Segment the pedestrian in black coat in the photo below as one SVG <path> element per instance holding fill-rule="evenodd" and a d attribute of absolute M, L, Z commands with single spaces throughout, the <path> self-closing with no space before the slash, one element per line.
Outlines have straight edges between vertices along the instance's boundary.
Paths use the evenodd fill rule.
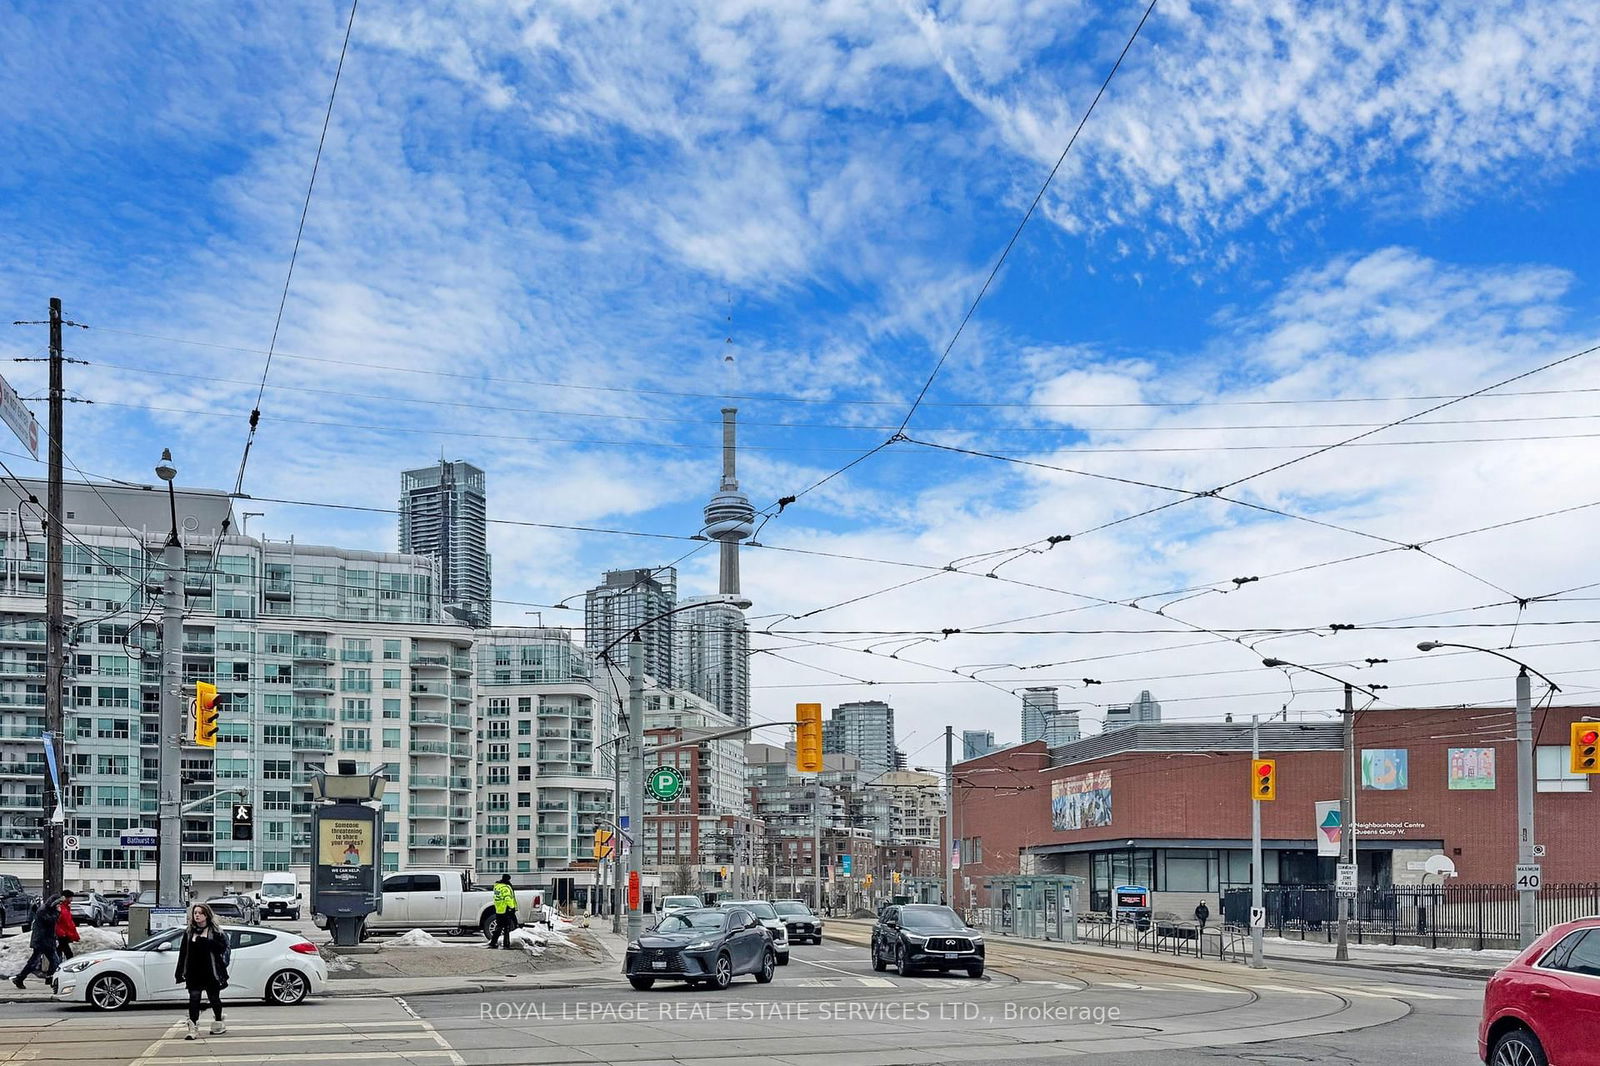
<path fill-rule="evenodd" d="M 202 994 L 207 998 L 214 1017 L 209 1032 L 214 1035 L 225 1033 L 220 991 L 228 985 L 227 959 L 229 954 L 226 933 L 216 925 L 215 915 L 206 904 L 195 904 L 190 910 L 190 918 L 179 944 L 175 980 L 187 988 L 189 996 L 186 1040 L 195 1039 L 199 1034 L 198 1024 Z"/>
<path fill-rule="evenodd" d="M 61 961 L 58 949 L 56 930 L 60 912 L 60 897 L 53 897 L 35 912 L 30 925 L 30 946 L 32 953 L 22 970 L 12 979 L 15 986 L 20 989 L 25 987 L 25 978 L 36 971 L 48 981 L 48 974 L 59 968 Z M 40 963 L 48 963 L 48 970 L 42 967 Z"/>

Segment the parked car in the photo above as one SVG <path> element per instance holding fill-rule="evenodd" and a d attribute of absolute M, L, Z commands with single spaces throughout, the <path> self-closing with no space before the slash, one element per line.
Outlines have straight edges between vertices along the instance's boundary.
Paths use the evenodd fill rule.
<path fill-rule="evenodd" d="M 768 930 L 750 911 L 738 906 L 678 911 L 662 919 L 654 928 L 627 946 L 623 970 L 634 990 L 648 991 L 659 978 L 684 981 L 692 987 L 702 985 L 718 990 L 726 989 L 737 974 L 754 974 L 758 984 L 772 981 L 777 961 Z"/>
<path fill-rule="evenodd" d="M 254 900 L 247 894 L 237 893 L 212 898 L 204 901 L 212 910 L 220 922 L 229 921 L 247 925 L 259 925 L 261 921 L 260 913 Z"/>
<path fill-rule="evenodd" d="M 1555 925 L 1492 977 L 1486 987 L 1478 1037 L 1479 1058 L 1493 1066 L 1561 1066 L 1600 1061 L 1593 1052 L 1600 1027 L 1600 916 Z"/>
<path fill-rule="evenodd" d="M 56 1000 L 86 1004 L 101 1010 L 119 1010 L 134 1002 L 187 1001 L 187 990 L 173 978 L 182 929 L 164 931 L 129 948 L 105 950 L 79 955 L 61 966 L 54 983 Z M 327 966 L 313 943 L 287 930 L 222 927 L 230 942 L 229 983 L 222 996 L 228 1002 L 262 999 L 271 1004 L 290 1006 L 322 990 L 327 980 Z"/>
<path fill-rule="evenodd" d="M 806 942 L 821 944 L 823 937 L 823 918 L 812 913 L 807 904 L 800 900 L 773 900 L 771 906 L 784 923 L 789 943 Z"/>
<path fill-rule="evenodd" d="M 7 929 L 20 927 L 25 930 L 40 902 L 39 897 L 26 890 L 19 878 L 8 874 L 0 874 L 0 934 Z"/>
<path fill-rule="evenodd" d="M 414 869 L 385 876 L 382 883 L 382 911 L 368 914 L 364 931 L 406 931 L 417 928 L 446 932 L 480 930 L 486 938 L 492 935 L 495 919 L 492 885 L 474 885 L 471 875 L 458 869 Z M 515 888 L 519 923 L 528 924 L 543 919 L 543 892 L 537 889 Z"/>
<path fill-rule="evenodd" d="M 126 921 L 128 917 L 128 912 L 135 899 L 135 894 L 129 891 L 114 891 L 101 894 L 113 906 L 113 924 L 119 924 Z"/>
<path fill-rule="evenodd" d="M 872 931 L 871 958 L 873 970 L 881 972 L 892 964 L 901 975 L 908 975 L 918 968 L 945 971 L 962 968 L 973 978 L 982 977 L 984 970 L 984 940 L 979 932 L 968 927 L 956 912 L 947 906 L 922 904 L 891 905 L 882 911 Z"/>
<path fill-rule="evenodd" d="M 768 931 L 773 944 L 777 965 L 788 965 L 790 958 L 790 948 L 785 923 L 778 915 L 770 903 L 757 900 L 741 901 L 723 900 L 718 902 L 718 907 L 726 909 L 739 908 L 747 911 L 757 918 Z"/>
<path fill-rule="evenodd" d="M 93 926 L 108 925 L 115 924 L 116 918 L 115 906 L 98 892 L 90 891 L 75 892 L 70 905 L 70 910 L 75 921 Z"/>

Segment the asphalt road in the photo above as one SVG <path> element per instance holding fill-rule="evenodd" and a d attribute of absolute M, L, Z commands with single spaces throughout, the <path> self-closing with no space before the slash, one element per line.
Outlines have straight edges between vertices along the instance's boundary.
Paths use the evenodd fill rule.
<path fill-rule="evenodd" d="M 890 1066 L 903 1063 L 1052 1061 L 1089 1055 L 1107 1066 L 1233 1062 L 1275 1063 L 1467 1064 L 1474 1061 L 1473 1032 L 1483 986 L 1474 982 L 1303 965 L 1260 972 L 1231 965 L 1182 966 L 1163 956 L 1101 958 L 992 941 L 986 978 L 874 974 L 864 947 L 835 938 L 822 945 L 798 947 L 770 986 L 742 976 L 727 992 L 692 991 L 666 982 L 647 993 L 634 992 L 617 973 L 603 973 L 588 986 L 560 990 L 315 1001 L 296 1008 L 231 1005 L 228 1034 L 192 1042 L 181 1039 L 181 1007 L 138 1008 L 113 1017 L 46 1003 L 16 1003 L 0 1008 L 0 1064 L 322 1063 L 394 1062 L 472 1064 L 648 1063 Z"/>

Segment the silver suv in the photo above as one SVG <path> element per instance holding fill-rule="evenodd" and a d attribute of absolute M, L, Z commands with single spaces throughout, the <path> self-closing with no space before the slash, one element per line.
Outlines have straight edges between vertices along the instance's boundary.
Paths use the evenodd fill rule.
<path fill-rule="evenodd" d="M 719 900 L 717 906 L 722 909 L 738 908 L 747 911 L 757 918 L 768 931 L 777 959 L 777 965 L 788 965 L 790 955 L 789 941 L 784 921 L 780 918 L 771 904 L 760 900 Z"/>

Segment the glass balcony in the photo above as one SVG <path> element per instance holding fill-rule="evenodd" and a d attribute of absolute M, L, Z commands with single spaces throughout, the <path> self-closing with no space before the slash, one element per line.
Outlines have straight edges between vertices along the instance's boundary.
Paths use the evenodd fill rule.
<path fill-rule="evenodd" d="M 409 809 L 410 816 L 416 818 L 447 818 L 449 807 L 443 804 L 413 804 Z"/>
<path fill-rule="evenodd" d="M 327 645 L 310 643 L 303 643 L 295 645 L 294 658 L 299 661 L 329 663 L 335 662 L 335 655 L 332 649 Z"/>
<path fill-rule="evenodd" d="M 413 681 L 410 686 L 410 691 L 413 695 L 432 696 L 438 696 L 442 697 L 448 695 L 448 686 L 441 682 Z"/>
<path fill-rule="evenodd" d="M 331 676 L 323 674 L 304 674 L 297 672 L 293 680 L 293 687 L 295 691 L 306 691 L 330 694 L 335 691 L 335 682 Z"/>
<path fill-rule="evenodd" d="M 450 746 L 446 741 L 410 740 L 409 751 L 414 754 L 436 754 L 443 755 L 449 753 Z"/>
<path fill-rule="evenodd" d="M 331 754 L 334 747 L 332 740 L 326 736 L 304 735 L 295 735 L 291 742 L 291 748 L 296 751 Z"/>
<path fill-rule="evenodd" d="M 444 775 L 427 775 L 411 774 L 408 783 L 409 787 L 414 790 L 423 789 L 444 789 L 448 787 L 448 778 Z"/>
<path fill-rule="evenodd" d="M 450 663 L 449 657 L 441 654 L 431 654 L 415 653 L 409 658 L 410 665 L 414 668 L 447 668 Z"/>
<path fill-rule="evenodd" d="M 437 726 L 445 726 L 449 724 L 450 716 L 444 712 L 426 711 L 417 711 L 413 710 L 410 714 L 409 719 L 412 725 Z"/>

